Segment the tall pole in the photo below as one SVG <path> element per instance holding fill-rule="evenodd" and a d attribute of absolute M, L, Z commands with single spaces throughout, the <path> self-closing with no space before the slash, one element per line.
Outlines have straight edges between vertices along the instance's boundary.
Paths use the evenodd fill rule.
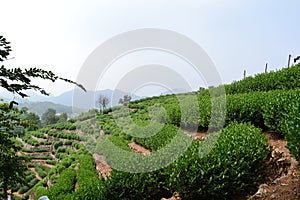
<path fill-rule="evenodd" d="M 244 80 L 246 76 L 246 70 L 244 70 Z"/>
<path fill-rule="evenodd" d="M 265 73 L 267 73 L 268 62 L 267 64 L 266 62 L 265 69 Z"/>
<path fill-rule="evenodd" d="M 288 61 L 288 69 L 290 66 L 291 54 L 290 56 L 289 54 Z"/>

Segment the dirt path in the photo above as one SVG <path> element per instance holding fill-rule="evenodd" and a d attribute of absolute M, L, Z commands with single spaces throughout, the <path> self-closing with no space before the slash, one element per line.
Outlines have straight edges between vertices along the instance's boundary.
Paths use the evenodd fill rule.
<path fill-rule="evenodd" d="M 134 151 L 134 152 L 138 153 L 142 153 L 144 155 L 150 155 L 150 153 L 151 153 L 149 149 L 147 149 L 140 145 L 134 142 L 131 143 L 130 144 L 129 142 L 128 147 Z"/>
<path fill-rule="evenodd" d="M 31 160 L 31 163 L 45 166 L 50 168 L 54 168 L 56 166 L 49 164 L 48 163 L 47 165 L 46 160 Z"/>
<path fill-rule="evenodd" d="M 104 156 L 99 154 L 95 154 L 97 153 L 93 154 L 93 157 L 96 163 L 96 170 L 100 177 L 104 178 L 106 179 L 110 174 L 111 170 L 112 170 L 110 166 L 106 161 Z M 131 149 L 137 153 L 142 153 L 145 155 L 150 155 L 150 150 L 147 149 L 133 142 L 128 145 Z"/>
<path fill-rule="evenodd" d="M 291 155 L 289 151 L 286 147 L 287 142 L 282 139 L 277 137 L 276 134 L 269 133 L 265 133 L 266 138 L 268 139 L 268 143 L 271 148 L 272 146 L 272 153 L 268 168 L 268 175 L 264 184 L 261 184 L 257 192 L 253 197 L 253 199 L 259 199 L 263 200 L 267 199 L 286 200 L 300 200 L 300 165 L 298 161 Z"/>
<path fill-rule="evenodd" d="M 45 163 L 41 165 L 48 167 L 49 168 L 54 168 L 55 166 L 54 165 L 50 165 L 50 164 Z"/>
<path fill-rule="evenodd" d="M 37 172 L 34 167 L 32 167 L 28 169 L 31 170 L 33 172 L 34 172 L 35 175 L 38 180 L 42 180 L 42 179 Z"/>
<path fill-rule="evenodd" d="M 31 136 L 33 139 L 38 141 L 39 142 L 43 142 L 47 141 L 47 139 L 39 138 L 32 135 Z"/>
<path fill-rule="evenodd" d="M 209 134 L 205 132 L 196 132 L 184 131 L 184 133 L 190 137 L 191 138 L 192 138 L 196 140 L 204 140 L 204 138 Z"/>
<path fill-rule="evenodd" d="M 79 187 L 78 178 L 76 180 L 75 187 L 75 191 L 79 190 Z M 76 165 L 74 169 L 75 169 L 77 175 L 76 176 L 78 177 L 78 165 Z"/>
<path fill-rule="evenodd" d="M 13 196 L 16 196 L 22 198 L 26 195 L 24 194 L 20 194 L 17 192 L 13 192 Z M 11 194 L 11 190 L 8 190 L 8 194 Z"/>
<path fill-rule="evenodd" d="M 97 173 L 101 176 L 99 177 L 104 177 L 105 179 L 110 175 L 111 169 L 111 168 L 106 161 L 104 157 L 104 156 L 95 153 L 94 155 L 93 153 L 93 158 L 95 159 L 96 165 L 96 169 Z"/>
<path fill-rule="evenodd" d="M 20 138 L 17 137 L 16 139 L 21 142 L 24 148 L 27 149 L 31 150 L 31 149 L 35 147 L 31 145 L 30 145 L 25 142 Z"/>

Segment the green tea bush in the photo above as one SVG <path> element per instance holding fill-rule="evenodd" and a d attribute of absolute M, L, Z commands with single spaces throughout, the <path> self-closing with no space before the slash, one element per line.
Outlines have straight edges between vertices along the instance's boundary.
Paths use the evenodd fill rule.
<path fill-rule="evenodd" d="M 206 148 L 210 149 L 209 143 L 205 142 L 200 144 L 194 142 L 190 149 L 176 162 L 166 169 L 170 175 L 168 184 L 172 193 L 178 191 L 183 199 L 222 199 L 239 192 L 247 191 L 247 187 L 256 186 L 257 182 L 261 180 L 264 170 L 266 158 L 269 152 L 266 139 L 262 134 L 260 129 L 256 128 L 252 125 L 246 124 L 232 124 L 221 130 L 220 135 L 217 133 L 212 134 L 208 140 L 212 141 L 216 140 L 217 142 L 211 151 L 204 158 L 199 157 L 199 153 L 204 153 Z"/>
<path fill-rule="evenodd" d="M 46 139 L 47 138 L 44 134 L 43 132 L 37 131 L 32 131 L 28 133 L 38 138 Z"/>
<path fill-rule="evenodd" d="M 61 166 L 62 164 L 65 168 L 69 168 L 67 167 L 71 166 L 72 162 L 75 162 L 73 160 L 68 157 L 66 157 L 61 161 Z"/>
<path fill-rule="evenodd" d="M 72 147 L 76 148 L 77 150 L 82 149 L 84 149 L 84 145 L 80 143 L 76 142 L 73 142 L 72 145 Z"/>
<path fill-rule="evenodd" d="M 288 113 L 293 112 L 299 104 L 300 98 L 300 90 L 298 89 L 296 90 L 280 91 L 276 91 L 268 92 L 266 97 L 266 101 L 263 105 L 263 109 L 264 113 L 263 114 L 265 125 L 269 128 L 277 132 L 282 133 L 283 133 L 287 132 L 287 125 Z M 293 119 L 295 121 L 296 119 L 297 118 Z"/>
<path fill-rule="evenodd" d="M 48 190 L 46 194 L 42 194 L 45 195 L 47 195 L 49 199 L 65 199 L 65 195 L 74 191 L 75 187 L 76 177 L 76 171 L 72 168 L 68 168 L 64 170 L 63 170 L 60 175 L 53 187 Z M 38 198 L 39 198 L 41 194 L 37 193 Z M 43 192 L 44 193 L 46 191 L 41 190 L 41 192 Z"/>
<path fill-rule="evenodd" d="M 107 108 L 103 110 L 102 113 L 105 114 L 109 114 L 107 113 L 112 112 L 112 108 Z"/>
<path fill-rule="evenodd" d="M 78 190 L 71 195 L 71 199 L 77 199 L 79 200 L 84 199 L 88 200 L 101 199 L 105 199 L 102 195 L 103 190 L 102 187 L 101 180 L 100 180 L 95 168 L 95 162 L 93 157 L 89 154 L 82 154 L 78 156 L 78 158 L 79 164 L 77 174 L 78 172 L 78 176 L 77 178 L 79 186 L 79 190 Z"/>
<path fill-rule="evenodd" d="M 80 141 L 85 140 L 84 136 L 82 136 L 78 134 L 74 133 L 70 133 L 57 131 L 50 130 L 48 133 L 48 135 L 53 137 L 65 139 L 72 140 L 76 140 Z"/>
<path fill-rule="evenodd" d="M 72 142 L 74 141 L 68 140 L 64 142 L 64 145 L 72 145 Z"/>
<path fill-rule="evenodd" d="M 52 165 L 56 165 L 57 163 L 57 161 L 53 160 L 46 160 L 46 163 Z"/>
<path fill-rule="evenodd" d="M 289 90 L 297 88 L 300 88 L 300 64 L 297 65 L 289 68 L 284 68 L 278 71 L 274 72 L 265 73 L 259 74 L 254 77 L 246 77 L 245 79 L 238 81 L 236 81 L 230 84 L 225 86 L 227 94 L 250 93 L 250 92 L 259 91 L 283 90 Z"/>
<path fill-rule="evenodd" d="M 27 186 L 23 186 L 19 189 L 18 193 L 21 194 L 23 194 L 27 192 L 30 188 Z"/>
<path fill-rule="evenodd" d="M 84 121 L 89 119 L 94 118 L 99 114 L 99 111 L 96 109 L 90 109 L 89 111 L 81 114 L 77 117 L 72 120 L 73 121 L 77 120 L 80 121 Z"/>
<path fill-rule="evenodd" d="M 48 152 L 50 150 L 46 149 L 34 149 L 34 152 Z"/>
<path fill-rule="evenodd" d="M 26 175 L 25 181 L 26 179 L 26 182 L 28 182 L 33 179 L 35 178 L 35 176 L 34 172 L 30 171 L 28 171 L 24 174 Z"/>
<path fill-rule="evenodd" d="M 248 187 L 256 186 L 257 182 L 261 180 L 265 167 L 265 163 L 269 150 L 267 147 L 267 142 L 260 129 L 248 124 L 232 124 L 218 133 L 214 133 L 204 142 L 193 141 L 189 149 L 178 160 L 166 167 L 152 172 L 144 173 L 132 173 L 115 170 L 113 169 L 108 180 L 102 183 L 102 193 L 105 198 L 110 199 L 160 199 L 163 197 L 170 197 L 177 191 L 183 199 L 220 199 L 225 198 L 240 192 L 247 191 Z M 208 152 L 206 156 L 200 157 L 200 153 Z M 216 145 L 211 147 L 213 141 L 217 141 Z"/>
<path fill-rule="evenodd" d="M 33 138 L 32 139 L 32 135 L 29 133 L 31 132 L 27 133 L 22 137 L 22 140 L 28 144 L 29 144 L 36 147 L 39 146 L 39 142 Z"/>
<path fill-rule="evenodd" d="M 264 119 L 263 114 L 264 116 L 263 110 L 262 108 L 264 104 L 268 102 L 267 95 L 265 92 L 253 92 L 255 93 L 243 94 L 231 95 L 227 95 L 227 103 L 226 107 L 227 111 L 226 120 L 226 124 L 229 124 L 233 122 L 241 123 L 246 122 L 250 122 L 254 125 L 258 127 L 265 128 Z"/>
<path fill-rule="evenodd" d="M 40 181 L 36 178 L 32 179 L 29 183 L 28 181 L 28 187 L 31 188 L 39 182 Z"/>
<path fill-rule="evenodd" d="M 181 108 L 181 126 L 182 126 L 188 129 L 196 128 L 196 131 L 199 124 L 200 117 L 199 106 L 196 96 L 190 96 L 192 97 L 187 97 L 182 100 L 181 103 L 182 107 Z"/>
<path fill-rule="evenodd" d="M 133 136 L 133 140 L 146 148 L 150 149 L 151 151 L 155 151 L 163 147 L 169 143 L 175 136 L 178 132 L 179 131 L 178 127 L 176 127 L 172 125 L 164 125 L 157 123 L 153 123 L 153 124 L 145 129 L 145 128 L 141 127 L 137 127 L 131 130 L 130 132 L 135 133 L 133 134 L 138 136 L 134 137 Z M 141 136 L 139 138 L 138 134 L 139 135 Z"/>
<path fill-rule="evenodd" d="M 291 107 L 290 111 L 287 116 L 286 124 L 287 128 L 285 133 L 285 137 L 287 141 L 287 146 L 288 148 L 291 152 L 297 159 L 298 160 L 300 160 L 300 105 L 299 100 Z"/>
<path fill-rule="evenodd" d="M 63 147 L 59 147 L 57 150 L 57 153 L 68 153 L 68 149 Z"/>
<path fill-rule="evenodd" d="M 58 159 L 63 160 L 65 158 L 67 158 L 67 155 L 63 153 L 56 153 L 55 157 Z"/>
<path fill-rule="evenodd" d="M 113 169 L 110 176 L 103 184 L 104 188 L 102 189 L 103 199 L 118 199 L 122 200 L 129 199 L 160 199 L 164 197 L 171 197 L 171 194 L 165 186 L 165 183 L 168 177 L 168 174 L 164 174 L 162 169 L 153 172 L 145 173 L 131 173 L 127 172 L 119 171 Z"/>
<path fill-rule="evenodd" d="M 21 183 L 18 183 L 12 187 L 11 191 L 13 192 L 17 192 L 21 187 L 22 186 Z"/>
<path fill-rule="evenodd" d="M 37 173 L 38 173 L 41 178 L 43 178 L 47 176 L 47 172 L 46 172 L 39 166 L 35 166 L 35 169 Z"/>
<path fill-rule="evenodd" d="M 115 145 L 122 149 L 127 151 L 131 151 L 131 150 L 128 146 L 128 144 L 131 142 L 128 140 L 126 140 L 119 136 L 110 136 L 108 137 L 107 137 L 109 141 L 113 143 Z"/>
<path fill-rule="evenodd" d="M 61 141 L 57 141 L 53 143 L 54 150 L 55 149 L 57 149 L 63 145 L 63 142 Z"/>

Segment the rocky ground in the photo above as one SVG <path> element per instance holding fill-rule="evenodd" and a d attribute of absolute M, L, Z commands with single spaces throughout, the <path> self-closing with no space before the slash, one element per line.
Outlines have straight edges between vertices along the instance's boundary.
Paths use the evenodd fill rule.
<path fill-rule="evenodd" d="M 269 146 L 272 147 L 272 151 L 271 158 L 268 164 L 268 174 L 264 183 L 261 184 L 256 194 L 252 196 L 252 199 L 265 199 L 288 200 L 296 200 L 300 199 L 300 165 L 298 161 L 291 155 L 289 151 L 286 147 L 287 142 L 283 138 L 278 138 L 275 134 L 269 133 L 265 133 L 266 138 L 267 136 Z"/>

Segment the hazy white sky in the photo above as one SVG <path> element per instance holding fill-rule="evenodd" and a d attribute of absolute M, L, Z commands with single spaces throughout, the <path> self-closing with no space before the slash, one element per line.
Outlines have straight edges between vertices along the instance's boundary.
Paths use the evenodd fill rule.
<path fill-rule="evenodd" d="M 214 62 L 224 83 L 242 78 L 243 70 L 246 69 L 248 75 L 262 72 L 267 61 L 270 69 L 279 69 L 286 65 L 288 54 L 300 55 L 300 17 L 299 13 L 300 1 L 296 0 L 277 1 L 271 0 L 166 0 L 84 0 L 80 1 L 70 0 L 51 0 L 46 1 L 34 0 L 19 1 L 15 0 L 0 0 L 0 17 L 1 21 L 0 34 L 4 36 L 10 41 L 13 51 L 11 55 L 14 59 L 4 62 L 6 66 L 27 67 L 38 67 L 52 71 L 62 76 L 75 80 L 82 65 L 90 53 L 103 42 L 116 35 L 131 30 L 142 28 L 158 28 L 172 30 L 185 35 L 196 42 L 204 49 Z M 53 84 L 48 82 L 36 81 L 42 86 L 52 93 L 57 95 L 74 87 L 62 82 Z M 142 64 L 141 60 L 137 61 L 138 56 L 128 58 L 123 64 L 126 70 L 126 65 Z M 180 61 L 162 56 L 157 58 L 161 62 L 167 62 L 171 65 Z M 106 84 L 101 87 L 110 87 L 108 80 Z M 201 84 L 194 83 L 193 87 L 197 88 Z M 110 77 L 115 77 L 112 73 Z"/>

